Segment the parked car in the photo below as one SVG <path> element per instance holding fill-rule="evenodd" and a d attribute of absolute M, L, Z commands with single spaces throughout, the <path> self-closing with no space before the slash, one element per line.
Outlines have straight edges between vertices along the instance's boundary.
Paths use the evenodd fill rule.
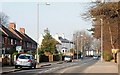
<path fill-rule="evenodd" d="M 71 56 L 65 56 L 64 59 L 65 62 L 72 62 L 73 61 L 73 57 Z"/>
<path fill-rule="evenodd" d="M 25 67 L 27 67 L 32 68 L 32 67 L 36 68 L 36 61 L 33 56 L 34 55 L 28 54 L 20 54 L 16 60 L 15 63 L 15 68 L 22 67 L 20 68 Z"/>
<path fill-rule="evenodd" d="M 93 58 L 94 59 L 96 60 L 100 58 L 96 55 L 94 55 Z"/>

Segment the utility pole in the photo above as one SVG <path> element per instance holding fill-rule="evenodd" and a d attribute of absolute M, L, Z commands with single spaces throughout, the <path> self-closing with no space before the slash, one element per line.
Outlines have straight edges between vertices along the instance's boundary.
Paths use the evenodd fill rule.
<path fill-rule="evenodd" d="M 101 25 L 101 61 L 103 61 L 103 19 L 100 19 Z"/>
<path fill-rule="evenodd" d="M 83 36 L 82 33 L 80 36 L 81 40 L 81 57 L 83 57 L 83 41 L 82 43 L 83 39 L 82 40 Z"/>
<path fill-rule="evenodd" d="M 76 39 L 77 41 L 76 40 L 77 43 L 77 47 L 76 45 L 77 49 L 77 61 L 78 59 L 78 34 Z"/>
<path fill-rule="evenodd" d="M 37 43 L 38 41 L 37 46 L 37 57 L 36 55 L 37 59 L 37 63 L 39 63 L 39 58 L 38 51 L 39 43 L 38 45 L 39 41 L 39 2 L 37 5 Z"/>

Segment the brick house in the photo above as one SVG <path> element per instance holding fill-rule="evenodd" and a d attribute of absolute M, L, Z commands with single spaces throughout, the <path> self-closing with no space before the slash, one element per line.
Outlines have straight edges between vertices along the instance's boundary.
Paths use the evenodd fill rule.
<path fill-rule="evenodd" d="M 22 50 L 24 51 L 28 51 L 35 52 L 37 47 L 37 43 L 31 38 L 26 34 L 25 33 L 25 29 L 24 28 L 20 28 L 20 31 L 16 30 L 16 24 L 14 23 L 10 23 L 8 27 L 6 27 L 2 25 L 0 25 L 0 32 L 2 35 L 1 40 L 2 38 L 2 46 L 1 50 L 2 48 L 2 53 L 7 53 L 5 54 L 9 53 L 8 54 L 10 53 L 10 49 L 14 48 L 12 47 L 16 48 L 16 46 L 22 46 Z"/>

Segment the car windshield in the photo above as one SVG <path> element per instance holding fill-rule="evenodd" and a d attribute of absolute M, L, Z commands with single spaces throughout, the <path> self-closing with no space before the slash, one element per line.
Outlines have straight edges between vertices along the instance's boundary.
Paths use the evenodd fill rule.
<path fill-rule="evenodd" d="M 93 57 L 97 57 L 99 56 L 95 56 Z"/>
<path fill-rule="evenodd" d="M 30 59 L 30 56 L 22 55 L 20 55 L 19 58 L 22 59 Z"/>
<path fill-rule="evenodd" d="M 71 56 L 64 56 L 67 58 L 71 58 Z"/>

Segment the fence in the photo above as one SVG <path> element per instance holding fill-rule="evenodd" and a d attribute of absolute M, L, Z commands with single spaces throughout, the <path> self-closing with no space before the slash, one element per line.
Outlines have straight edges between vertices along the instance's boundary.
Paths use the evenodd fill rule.
<path fill-rule="evenodd" d="M 11 56 L 10 54 L 4 54 L 6 55 L 2 55 L 2 66 L 5 66 L 13 64 L 10 62 L 12 61 Z"/>

